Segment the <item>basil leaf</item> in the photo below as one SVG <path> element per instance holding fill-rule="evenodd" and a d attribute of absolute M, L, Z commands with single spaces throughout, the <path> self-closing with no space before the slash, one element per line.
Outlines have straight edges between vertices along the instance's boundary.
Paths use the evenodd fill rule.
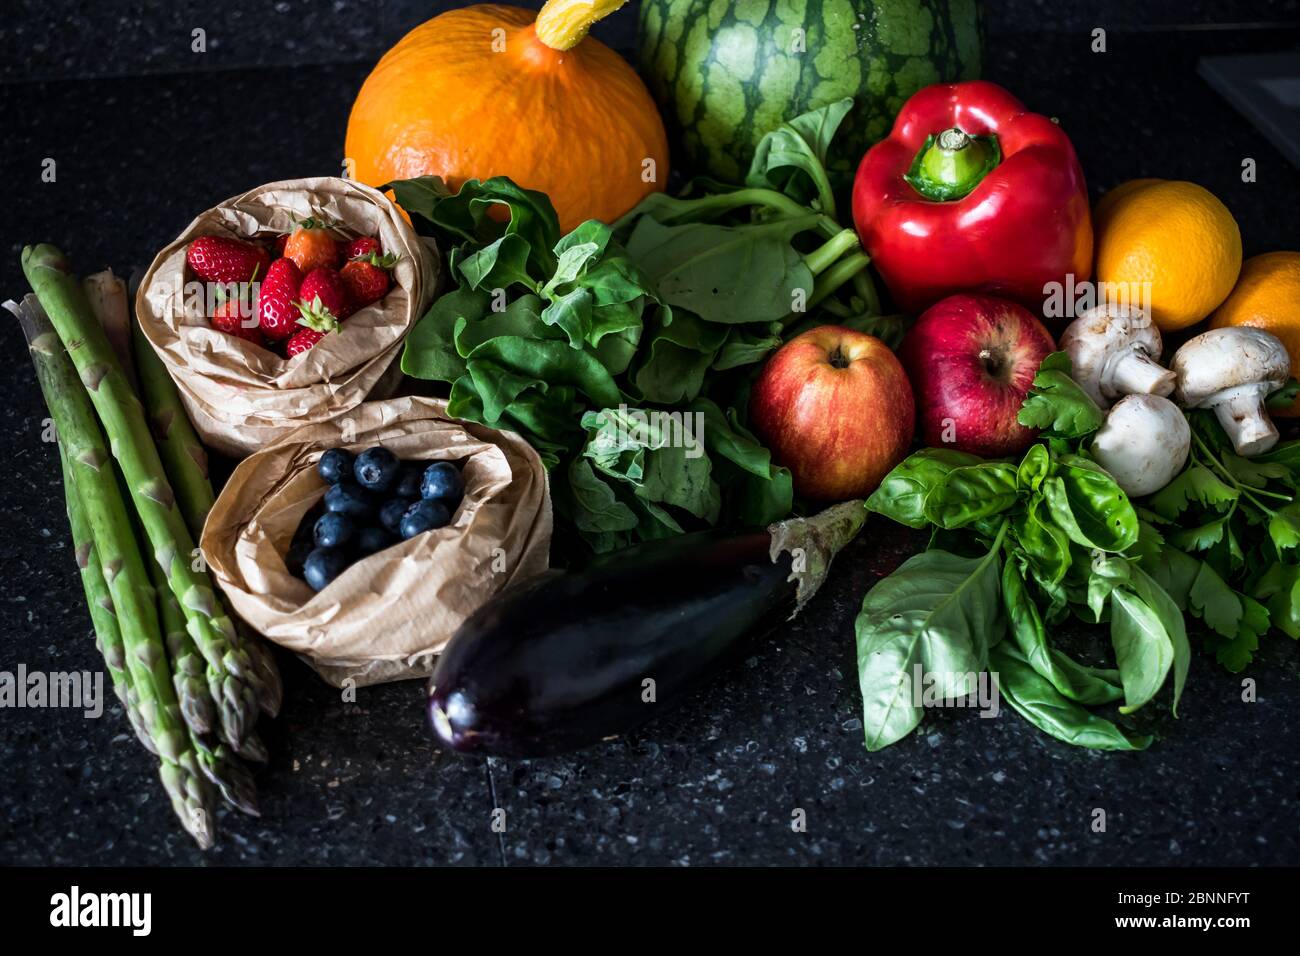
<path fill-rule="evenodd" d="M 924 515 L 928 522 L 948 530 L 964 527 L 982 519 L 1003 513 L 1019 501 L 1015 466 L 1001 462 L 981 462 L 948 470 L 930 491 L 924 502 Z"/>
<path fill-rule="evenodd" d="M 1009 642 L 1004 642 L 990 652 L 990 667 L 997 674 L 1000 694 L 1025 720 L 1055 738 L 1076 746 L 1111 751 L 1144 750 L 1150 745 L 1153 737 L 1129 734 L 1109 721 L 1063 696 L 1051 683 L 1036 672 Z"/>
<path fill-rule="evenodd" d="M 1091 563 L 1087 589 L 1087 604 L 1094 614 L 1093 621 L 1098 622 L 1102 619 L 1105 608 L 1115 588 L 1129 584 L 1132 579 L 1132 569 L 1129 561 L 1124 558 L 1097 552 Z"/>
<path fill-rule="evenodd" d="M 1072 563 L 1069 537 L 1050 520 L 1044 521 L 1040 513 L 1046 507 L 1042 499 L 1035 496 L 1028 501 L 1024 512 L 1013 517 L 1011 528 L 1022 558 L 1028 566 L 1034 578 L 1046 587 L 1057 585 L 1063 581 Z"/>
<path fill-rule="evenodd" d="M 998 599 L 1000 538 L 985 556 L 965 559 L 944 551 L 928 551 L 908 559 L 897 571 L 880 581 L 867 594 L 855 624 L 859 681 L 863 699 L 863 721 L 867 750 L 876 751 L 904 737 L 919 724 L 923 712 L 915 697 L 917 668 L 949 696 L 964 696 L 969 690 L 966 676 L 986 670 L 990 639 L 1002 633 L 1001 603 Z"/>
<path fill-rule="evenodd" d="M 1071 377 L 1071 365 L 1068 355 L 1063 352 L 1054 352 L 1043 359 L 1029 392 L 1017 416 L 1019 422 L 1027 427 L 1041 429 L 1045 435 L 1067 439 L 1077 439 L 1097 431 L 1104 423 L 1106 415 L 1096 403 Z"/>
<path fill-rule="evenodd" d="M 1084 547 L 1113 552 L 1124 551 L 1136 542 L 1138 531 L 1137 516 L 1127 496 L 1110 475 L 1094 463 L 1080 456 L 1066 454 L 1058 457 L 1053 466 L 1052 476 L 1043 480 L 1042 489 L 1050 513 L 1057 524 L 1072 540 Z"/>
<path fill-rule="evenodd" d="M 929 448 L 911 455 L 887 474 L 878 488 L 867 500 L 867 508 L 912 528 L 924 528 L 930 523 L 925 511 L 926 498 L 954 468 L 979 464 L 982 460 L 977 456 L 949 449 Z"/>
<path fill-rule="evenodd" d="M 1017 486 L 1023 491 L 1038 491 L 1041 487 L 1042 482 L 1050 472 L 1051 463 L 1050 454 L 1046 446 L 1040 443 L 1034 443 L 1027 451 L 1016 471 Z"/>
<path fill-rule="evenodd" d="M 1050 647 L 1040 614 L 1027 589 L 1023 577 L 1013 561 L 1007 561 L 1002 570 L 1002 596 L 1010 634 L 1028 664 L 1063 696 L 1084 704 L 1105 704 L 1121 699 L 1123 695 L 1117 671 L 1107 671 L 1084 667 L 1063 653 Z"/>
<path fill-rule="evenodd" d="M 1182 612 L 1170 595 L 1166 593 L 1157 581 L 1140 568 L 1135 568 L 1132 575 L 1132 587 L 1145 604 L 1156 614 L 1169 638 L 1173 653 L 1172 669 L 1174 677 L 1173 698 L 1171 708 L 1172 713 L 1177 717 L 1177 709 L 1190 667 L 1191 653 Z"/>
<path fill-rule="evenodd" d="M 1161 687 L 1173 663 L 1174 655 L 1173 644 L 1159 615 L 1133 592 L 1121 587 L 1111 593 L 1111 638 L 1125 694 L 1125 704 L 1120 708 L 1122 713 L 1132 713 L 1149 701 Z"/>

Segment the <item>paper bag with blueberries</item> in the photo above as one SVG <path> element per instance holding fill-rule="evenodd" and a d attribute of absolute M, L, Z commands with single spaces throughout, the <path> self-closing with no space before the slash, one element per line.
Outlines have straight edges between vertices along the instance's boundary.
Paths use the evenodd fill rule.
<path fill-rule="evenodd" d="M 499 592 L 548 568 L 552 518 L 546 471 L 534 450 L 518 435 L 448 418 L 445 401 L 413 396 L 365 403 L 327 422 L 305 427 L 239 463 L 212 509 L 200 541 L 203 555 L 235 611 L 262 635 L 299 654 L 335 687 L 352 678 L 356 686 L 430 675 L 434 657 L 464 619 Z"/>

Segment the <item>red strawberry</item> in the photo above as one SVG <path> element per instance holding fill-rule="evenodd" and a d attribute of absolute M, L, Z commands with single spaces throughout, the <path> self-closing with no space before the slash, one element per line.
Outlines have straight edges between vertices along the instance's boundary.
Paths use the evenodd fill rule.
<path fill-rule="evenodd" d="M 252 281 L 255 271 L 265 271 L 270 261 L 270 256 L 263 247 L 238 239 L 219 236 L 204 236 L 191 241 L 186 253 L 187 263 L 198 278 L 208 282 L 239 283 Z"/>
<path fill-rule="evenodd" d="M 273 244 L 273 249 L 275 257 L 282 257 L 290 234 L 280 234 L 275 240 Z"/>
<path fill-rule="evenodd" d="M 211 325 L 218 330 L 261 346 L 265 347 L 266 339 L 258 325 L 244 323 L 251 320 L 251 315 L 243 310 L 238 299 L 231 298 L 221 303 L 214 311 L 211 318 Z"/>
<path fill-rule="evenodd" d="M 300 313 L 299 324 L 324 332 L 332 331 L 340 321 L 348 317 L 353 311 L 347 286 L 338 271 L 327 267 L 320 267 L 307 274 L 300 287 L 298 308 Z"/>
<path fill-rule="evenodd" d="M 284 256 L 293 260 L 304 275 L 319 267 L 334 267 L 338 264 L 340 251 L 336 242 L 329 233 L 325 224 L 313 219 L 307 219 L 302 221 L 285 243 Z"/>
<path fill-rule="evenodd" d="M 370 259 L 354 259 L 345 264 L 340 274 L 355 310 L 382 299 L 390 287 L 390 278 L 388 272 L 374 261 L 375 257 L 372 253 Z"/>
<path fill-rule="evenodd" d="M 287 342 L 285 348 L 286 356 L 291 357 L 311 349 L 324 337 L 324 333 L 311 328 L 301 327 Z"/>
<path fill-rule="evenodd" d="M 347 243 L 344 249 L 343 257 L 345 261 L 360 258 L 365 258 L 372 254 L 381 255 L 381 246 L 378 239 L 371 237 L 360 237 Z"/>
<path fill-rule="evenodd" d="M 270 339 L 279 340 L 288 338 L 300 328 L 298 323 L 299 313 L 296 305 L 299 295 L 301 276 L 295 263 L 290 258 L 280 258 L 271 264 L 260 287 L 256 310 L 261 330 Z"/>

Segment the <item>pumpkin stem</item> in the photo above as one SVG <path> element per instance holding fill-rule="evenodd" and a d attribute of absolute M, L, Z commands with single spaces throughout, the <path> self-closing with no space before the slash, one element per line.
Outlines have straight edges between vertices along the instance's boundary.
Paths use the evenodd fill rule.
<path fill-rule="evenodd" d="M 538 14 L 535 24 L 535 33 L 542 43 L 555 50 L 565 51 L 574 47 L 584 39 L 592 25 L 622 7 L 628 0 L 548 0 Z"/>

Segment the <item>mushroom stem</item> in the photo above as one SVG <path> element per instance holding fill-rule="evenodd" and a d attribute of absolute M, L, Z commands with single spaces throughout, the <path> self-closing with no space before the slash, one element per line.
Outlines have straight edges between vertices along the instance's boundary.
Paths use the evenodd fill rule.
<path fill-rule="evenodd" d="M 1160 365 L 1141 350 L 1133 350 L 1124 354 L 1111 370 L 1110 383 L 1111 389 L 1121 394 L 1150 394 L 1166 397 L 1173 392 L 1176 381 L 1176 374 Z"/>
<path fill-rule="evenodd" d="M 1248 386 L 1242 386 L 1224 393 L 1214 406 L 1215 413 L 1226 434 L 1232 442 L 1238 455 L 1249 457 L 1260 454 L 1272 448 L 1279 438 L 1279 433 L 1267 414 L 1258 389 Z"/>

